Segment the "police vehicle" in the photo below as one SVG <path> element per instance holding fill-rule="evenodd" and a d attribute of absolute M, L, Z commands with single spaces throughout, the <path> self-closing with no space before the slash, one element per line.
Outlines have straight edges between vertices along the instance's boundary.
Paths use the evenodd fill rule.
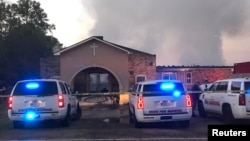
<path fill-rule="evenodd" d="M 224 121 L 228 124 L 232 123 L 237 119 L 250 119 L 250 79 L 248 78 L 233 78 L 231 79 L 227 79 L 219 80 L 213 83 L 212 84 L 207 91 L 205 91 L 200 95 L 198 104 L 198 108 L 200 117 L 207 117 L 207 113 L 214 114 L 218 115 L 223 117 Z"/>
<path fill-rule="evenodd" d="M 192 114 L 192 107 L 190 95 L 187 92 L 181 81 L 175 80 L 156 80 L 152 81 L 146 81 L 137 83 L 134 88 L 129 97 L 129 121 L 134 124 L 136 128 L 141 127 L 143 123 L 162 122 L 178 122 L 184 127 L 189 127 Z"/>
<path fill-rule="evenodd" d="M 65 82 L 60 80 L 54 79 L 37 79 L 33 80 L 26 80 L 18 81 L 13 88 L 11 92 L 10 96 L 8 100 L 8 115 L 9 119 L 13 122 L 13 128 L 23 128 L 27 122 L 36 122 L 50 120 L 55 120 L 60 121 L 62 126 L 67 127 L 70 125 L 70 120 L 73 119 L 77 120 L 80 119 L 82 113 L 81 108 L 77 99 L 72 93 L 70 86 Z"/>

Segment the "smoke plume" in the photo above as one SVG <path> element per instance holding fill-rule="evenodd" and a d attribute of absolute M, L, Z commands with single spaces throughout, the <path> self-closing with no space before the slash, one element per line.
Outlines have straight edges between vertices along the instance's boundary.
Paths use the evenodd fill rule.
<path fill-rule="evenodd" d="M 89 1 L 83 1 L 83 3 L 87 9 L 87 10 L 96 21 L 93 29 L 91 30 L 90 35 L 97 35 L 104 36 L 104 39 L 112 42 L 157 55 L 157 65 L 224 65 L 225 63 L 223 56 L 222 43 L 222 35 L 226 34 L 232 36 L 240 34 L 244 27 L 248 17 L 247 16 L 248 0 L 165 0 L 93 0 Z"/>

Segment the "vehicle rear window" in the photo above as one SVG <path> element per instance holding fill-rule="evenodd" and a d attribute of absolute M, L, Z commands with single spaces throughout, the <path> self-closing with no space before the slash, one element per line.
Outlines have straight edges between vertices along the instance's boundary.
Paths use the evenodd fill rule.
<path fill-rule="evenodd" d="M 250 94 L 250 82 L 245 82 L 244 84 L 246 93 L 249 94 Z"/>
<path fill-rule="evenodd" d="M 173 89 L 165 90 L 161 88 L 161 85 L 165 83 L 149 84 L 145 84 L 143 87 L 143 92 L 145 92 L 144 94 L 152 96 L 160 96 L 164 94 L 165 96 L 165 94 L 168 95 L 169 93 L 171 96 L 174 91 L 180 91 L 182 95 L 186 93 L 183 91 L 185 91 L 183 86 L 182 83 L 174 82 L 176 83 L 170 83 L 171 85 L 173 84 Z"/>
<path fill-rule="evenodd" d="M 57 84 L 56 82 L 46 81 L 31 81 L 27 82 L 24 82 L 18 83 L 14 90 L 13 95 L 19 96 L 32 95 L 45 96 L 58 94 Z"/>

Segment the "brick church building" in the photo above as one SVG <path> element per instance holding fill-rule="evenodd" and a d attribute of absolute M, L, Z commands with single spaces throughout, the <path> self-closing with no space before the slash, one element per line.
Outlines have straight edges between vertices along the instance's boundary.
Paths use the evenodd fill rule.
<path fill-rule="evenodd" d="M 63 49 L 55 53 L 53 58 L 41 58 L 41 78 L 59 78 L 67 82 L 71 85 L 75 92 L 81 93 L 104 92 L 127 92 L 136 82 L 148 80 L 163 79 L 177 79 L 183 81 L 187 88 L 189 89 L 194 82 L 207 80 L 211 82 L 221 79 L 232 77 L 233 66 L 156 66 L 156 55 L 144 52 L 120 45 L 104 40 L 102 36 L 93 36 L 73 45 Z"/>
<path fill-rule="evenodd" d="M 69 83 L 73 87 L 74 91 L 79 93 L 104 92 L 127 92 L 136 82 L 148 80 L 154 80 L 156 75 L 156 55 L 140 51 L 133 49 L 109 42 L 104 40 L 102 36 L 93 36 L 73 45 L 56 52 L 52 58 L 45 58 L 41 59 L 41 76 L 44 78 L 58 77 L 63 80 Z"/>

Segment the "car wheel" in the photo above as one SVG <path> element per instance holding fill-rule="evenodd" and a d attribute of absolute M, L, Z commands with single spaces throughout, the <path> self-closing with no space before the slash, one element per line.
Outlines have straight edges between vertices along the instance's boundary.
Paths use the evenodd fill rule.
<path fill-rule="evenodd" d="M 75 118 L 72 120 L 80 120 L 82 115 L 82 110 L 78 102 L 77 106 Z"/>
<path fill-rule="evenodd" d="M 61 125 L 64 127 L 69 127 L 70 125 L 70 106 L 68 106 L 67 111 L 67 113 L 65 117 L 61 122 Z"/>
<path fill-rule="evenodd" d="M 224 106 L 223 107 L 223 114 L 224 122 L 227 124 L 232 124 L 234 121 L 234 117 L 230 106 L 228 105 Z"/>
<path fill-rule="evenodd" d="M 142 127 L 142 123 L 137 121 L 137 119 L 134 113 L 133 116 L 133 120 L 135 129 L 136 128 L 141 128 Z"/>
<path fill-rule="evenodd" d="M 188 128 L 190 125 L 190 120 L 186 120 L 184 121 L 180 121 L 180 123 L 181 127 Z"/>
<path fill-rule="evenodd" d="M 23 129 L 24 127 L 24 122 L 20 121 L 13 121 L 13 127 L 16 129 Z"/>
<path fill-rule="evenodd" d="M 132 116 L 134 115 L 132 113 L 129 107 L 129 123 L 134 123 L 133 118 Z"/>
<path fill-rule="evenodd" d="M 202 101 L 198 101 L 198 106 L 199 116 L 202 118 L 206 118 L 207 116 L 207 114 L 204 108 Z"/>

